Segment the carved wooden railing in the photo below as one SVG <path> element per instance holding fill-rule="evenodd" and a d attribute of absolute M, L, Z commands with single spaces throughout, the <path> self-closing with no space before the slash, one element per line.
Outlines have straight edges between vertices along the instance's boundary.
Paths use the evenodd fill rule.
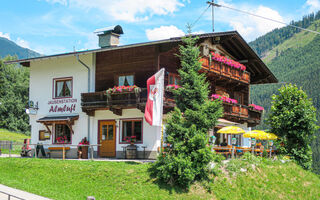
<path fill-rule="evenodd" d="M 204 57 L 199 60 L 202 62 L 202 68 L 209 71 L 222 76 L 226 77 L 243 82 L 249 84 L 250 82 L 250 74 L 249 72 L 240 70 L 226 64 L 212 60 L 211 63 L 208 57 Z"/>
<path fill-rule="evenodd" d="M 108 109 L 112 111 L 116 114 L 121 115 L 122 109 L 129 108 L 137 108 L 144 112 L 144 108 L 147 100 L 147 88 L 141 88 L 141 92 L 137 93 L 133 91 L 131 92 L 126 92 L 107 95 L 105 91 L 103 92 L 81 93 L 81 102 L 82 110 L 88 114 L 93 115 L 92 111 L 103 109 Z M 243 122 L 247 122 L 255 125 L 260 123 L 262 114 L 262 111 L 257 111 L 245 105 L 239 104 L 232 104 L 223 102 L 224 114 L 224 118 L 235 121 Z M 171 110 L 175 107 L 175 102 L 173 98 L 172 92 L 166 91 L 164 95 L 164 111 L 165 113 Z"/>
<path fill-rule="evenodd" d="M 243 118 L 247 118 L 249 117 L 248 110 L 248 106 L 243 105 L 239 104 L 233 104 L 227 103 L 223 103 L 224 111 L 224 115 L 239 117 Z"/>
<path fill-rule="evenodd" d="M 111 94 L 107 94 L 105 91 L 101 92 L 83 93 L 81 95 L 81 102 L 82 110 L 88 114 L 93 115 L 92 111 L 103 109 L 107 109 L 111 110 L 115 113 L 121 115 L 122 109 L 129 108 L 137 108 L 144 112 L 144 108 L 147 100 L 147 88 L 141 88 L 140 92 L 131 91 L 133 92 L 124 92 Z M 175 106 L 175 103 L 173 99 L 172 93 L 166 91 L 164 95 L 164 103 L 165 111 L 169 110 Z"/>

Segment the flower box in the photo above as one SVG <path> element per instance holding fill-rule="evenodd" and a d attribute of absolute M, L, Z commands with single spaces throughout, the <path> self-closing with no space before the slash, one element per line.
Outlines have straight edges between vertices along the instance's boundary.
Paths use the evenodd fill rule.
<path fill-rule="evenodd" d="M 255 110 L 261 112 L 265 109 L 264 108 L 260 106 L 253 104 L 249 104 L 249 109 Z"/>
<path fill-rule="evenodd" d="M 236 69 L 238 69 L 244 71 L 246 70 L 246 67 L 242 64 L 238 62 L 221 55 L 217 53 L 211 52 L 211 56 L 212 60 L 220 62 L 232 67 Z"/>
<path fill-rule="evenodd" d="M 166 91 L 170 91 L 175 90 L 179 88 L 181 88 L 181 86 L 173 84 L 168 85 L 166 87 Z"/>
<path fill-rule="evenodd" d="M 107 94 L 116 94 L 130 92 L 140 92 L 141 90 L 140 88 L 135 85 L 131 86 L 115 86 L 112 88 L 110 88 L 107 90 L 106 91 Z"/>
<path fill-rule="evenodd" d="M 224 96 L 222 96 L 218 94 L 213 94 L 211 97 L 212 100 L 218 99 L 223 101 L 221 102 L 224 102 L 232 104 L 237 104 L 238 102 L 237 100 Z"/>

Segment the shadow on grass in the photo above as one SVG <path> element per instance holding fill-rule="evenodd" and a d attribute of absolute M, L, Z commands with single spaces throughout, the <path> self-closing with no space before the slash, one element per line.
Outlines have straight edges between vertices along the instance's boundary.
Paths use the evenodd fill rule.
<path fill-rule="evenodd" d="M 173 194 L 173 192 L 178 193 L 176 194 L 188 193 L 189 191 L 188 189 L 166 183 L 160 180 L 156 177 L 156 173 L 151 164 L 148 169 L 149 176 L 150 178 L 145 182 L 151 182 L 159 187 L 159 189 L 165 190 L 169 192 L 169 194 Z"/>
<path fill-rule="evenodd" d="M 132 161 L 125 161 L 126 164 L 133 165 L 140 165 L 141 163 L 136 162 Z"/>

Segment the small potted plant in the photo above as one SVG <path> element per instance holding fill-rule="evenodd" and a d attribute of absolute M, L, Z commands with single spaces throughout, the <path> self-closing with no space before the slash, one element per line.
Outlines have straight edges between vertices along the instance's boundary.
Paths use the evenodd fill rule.
<path fill-rule="evenodd" d="M 83 159 L 88 159 L 88 146 L 83 146 L 85 145 L 89 145 L 89 142 L 85 136 L 79 143 L 78 146 L 78 159 L 82 158 Z"/>
<path fill-rule="evenodd" d="M 126 155 L 128 159 L 136 159 L 137 157 L 137 147 L 134 143 L 136 142 L 136 136 L 128 136 L 124 138 L 126 139 L 125 140 L 129 143 L 131 144 L 127 146 L 126 149 Z"/>

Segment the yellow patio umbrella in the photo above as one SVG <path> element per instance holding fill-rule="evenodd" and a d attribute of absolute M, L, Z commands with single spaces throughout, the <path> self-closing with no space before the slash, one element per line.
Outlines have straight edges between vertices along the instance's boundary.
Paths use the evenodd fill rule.
<path fill-rule="evenodd" d="M 248 138 L 254 138 L 259 139 L 267 134 L 263 131 L 259 130 L 252 130 L 254 131 L 249 131 L 244 134 L 243 137 Z"/>
<path fill-rule="evenodd" d="M 242 129 L 238 127 L 234 126 L 226 126 L 228 127 L 224 127 L 217 131 L 217 133 L 224 134 L 241 134 L 246 132 Z"/>
<path fill-rule="evenodd" d="M 254 138 L 260 140 L 273 140 L 278 138 L 275 134 L 271 133 L 266 133 L 265 131 L 259 130 L 252 130 L 254 131 L 249 131 L 244 134 L 243 137 L 250 138 Z"/>
<path fill-rule="evenodd" d="M 267 133 L 268 135 L 268 139 L 271 140 L 275 140 L 279 137 L 273 133 Z"/>

